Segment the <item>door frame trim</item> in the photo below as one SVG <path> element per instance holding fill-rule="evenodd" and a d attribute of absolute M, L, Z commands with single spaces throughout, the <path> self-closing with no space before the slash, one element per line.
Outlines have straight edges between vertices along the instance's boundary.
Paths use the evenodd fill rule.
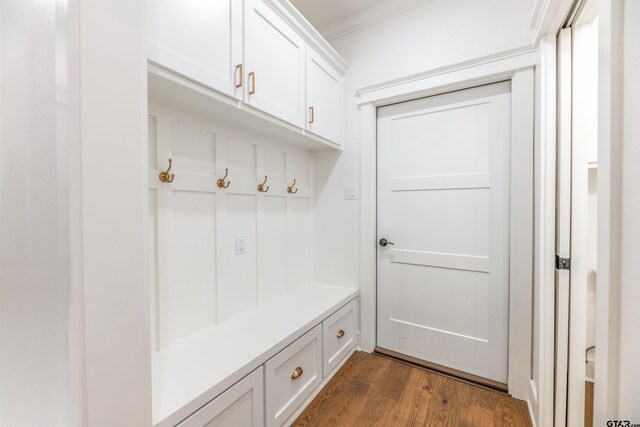
<path fill-rule="evenodd" d="M 376 134 L 377 108 L 399 102 L 507 80 L 511 82 L 511 157 L 510 272 L 510 307 L 520 307 L 509 312 L 509 365 L 508 382 L 509 392 L 515 397 L 529 402 L 530 411 L 532 403 L 537 405 L 537 387 L 531 380 L 532 341 L 534 229 L 534 69 L 538 61 L 538 50 L 527 47 L 495 55 L 478 58 L 431 71 L 362 88 L 356 94 L 361 115 L 361 245 L 360 264 L 361 286 L 361 349 L 371 352 L 376 346 L 376 274 L 376 220 L 376 183 L 377 179 L 376 156 L 377 138 Z"/>

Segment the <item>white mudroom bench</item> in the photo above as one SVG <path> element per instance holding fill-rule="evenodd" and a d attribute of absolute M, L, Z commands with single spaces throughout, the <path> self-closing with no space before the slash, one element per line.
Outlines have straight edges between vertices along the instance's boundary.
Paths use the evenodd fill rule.
<path fill-rule="evenodd" d="M 164 349 L 152 353 L 153 423 L 155 427 L 185 426 L 278 426 L 290 424 L 298 415 L 355 349 L 358 335 L 358 289 L 315 283 L 311 283 L 258 307 L 242 313 L 222 323 L 189 336 Z"/>

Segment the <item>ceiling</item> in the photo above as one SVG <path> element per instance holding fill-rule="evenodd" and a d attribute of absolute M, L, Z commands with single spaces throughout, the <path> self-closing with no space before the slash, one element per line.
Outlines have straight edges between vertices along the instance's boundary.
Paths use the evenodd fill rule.
<path fill-rule="evenodd" d="M 291 0 L 291 2 L 315 28 L 319 30 L 329 25 L 366 10 L 379 5 L 389 0 Z"/>

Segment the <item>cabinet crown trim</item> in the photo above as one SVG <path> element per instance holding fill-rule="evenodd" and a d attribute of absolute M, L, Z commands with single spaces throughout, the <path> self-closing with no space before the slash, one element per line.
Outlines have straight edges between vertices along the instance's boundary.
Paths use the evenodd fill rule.
<path fill-rule="evenodd" d="M 306 19 L 288 0 L 263 0 L 268 4 L 290 25 L 304 38 L 306 42 L 320 54 L 344 76 L 349 69 L 349 65 L 329 43 Z"/>

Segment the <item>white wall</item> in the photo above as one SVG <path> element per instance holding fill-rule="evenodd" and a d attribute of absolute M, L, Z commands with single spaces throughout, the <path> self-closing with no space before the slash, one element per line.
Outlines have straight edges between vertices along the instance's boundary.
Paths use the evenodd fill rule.
<path fill-rule="evenodd" d="M 640 422 L 640 398 L 637 393 L 640 388 L 640 364 L 637 359 L 640 352 L 640 265 L 640 190 L 640 175 L 638 171 L 640 159 L 640 83 L 637 78 L 640 73 L 640 2 L 636 0 L 625 0 L 624 5 L 624 70 L 623 78 L 624 96 L 623 107 L 624 111 L 623 150 L 622 227 L 622 270 L 620 311 L 619 394 L 619 415 L 621 419 L 627 419 L 634 423 Z"/>
<path fill-rule="evenodd" d="M 421 6 L 333 40 L 332 44 L 350 65 L 346 80 L 347 105 L 345 150 L 342 154 L 319 157 L 316 161 L 316 235 L 324 237 L 316 240 L 316 278 L 320 281 L 354 287 L 360 287 L 359 256 L 360 202 L 343 200 L 342 186 L 346 184 L 359 184 L 360 170 L 360 118 L 354 94 L 358 88 L 371 84 L 531 44 L 536 32 L 529 29 L 529 20 L 532 8 L 531 0 L 499 0 L 483 2 L 464 0 L 433 0 Z"/>
<path fill-rule="evenodd" d="M 151 425 L 149 314 L 146 247 L 147 231 L 145 227 L 148 213 L 146 176 L 147 148 L 146 10 L 144 0 L 72 0 L 78 14 L 79 31 L 75 40 L 79 47 L 79 142 L 72 166 L 79 169 L 80 193 L 71 192 L 80 206 L 74 204 L 74 213 L 79 212 L 79 223 L 74 223 L 81 231 L 80 253 L 73 260 L 81 265 L 84 317 L 84 344 L 86 383 L 86 418 L 90 427 L 111 426 L 135 427 Z"/>
<path fill-rule="evenodd" d="M 58 157 L 65 149 L 56 139 L 56 0 L 2 0 L 0 4 L 0 309 L 0 426 L 70 426 L 69 417 L 68 381 L 69 277 L 68 228 L 65 222 L 68 218 L 66 173 Z"/>

